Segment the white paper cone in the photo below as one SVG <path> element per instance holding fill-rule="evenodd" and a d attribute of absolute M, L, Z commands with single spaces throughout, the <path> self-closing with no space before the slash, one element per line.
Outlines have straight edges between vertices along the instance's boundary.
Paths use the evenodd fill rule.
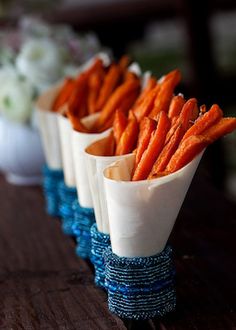
<path fill-rule="evenodd" d="M 142 77 L 142 91 L 147 85 L 148 81 L 152 75 L 151 71 L 145 71 Z"/>
<path fill-rule="evenodd" d="M 62 160 L 60 144 L 59 133 L 57 118 L 58 114 L 51 111 L 52 106 L 56 96 L 60 88 L 60 85 L 56 85 L 56 86 L 50 89 L 39 97 L 35 105 L 39 126 L 39 130 L 41 138 L 47 165 L 51 168 L 57 170 L 62 169 Z"/>
<path fill-rule="evenodd" d="M 134 155 L 131 155 L 127 158 L 119 161 L 104 170 L 104 180 L 107 203 L 112 249 L 115 254 L 126 257 L 151 256 L 162 251 L 165 246 L 173 227 L 179 211 L 199 162 L 203 153 L 201 153 L 187 165 L 175 173 L 166 176 L 151 180 L 136 181 L 136 182 L 129 181 L 134 164 Z"/>
<path fill-rule="evenodd" d="M 139 77 L 142 75 L 142 71 L 140 66 L 137 62 L 133 62 L 130 66 L 129 64 L 128 71 L 129 71 L 135 74 Z"/>
<path fill-rule="evenodd" d="M 75 176 L 74 163 L 72 151 L 72 135 L 73 129 L 71 124 L 68 118 L 63 116 L 64 115 L 59 114 L 58 117 L 58 122 L 60 138 L 62 155 L 62 163 L 63 167 L 64 177 L 65 184 L 69 187 L 75 187 L 76 183 Z"/>
<path fill-rule="evenodd" d="M 93 208 L 92 198 L 89 186 L 88 176 L 87 172 L 85 154 L 85 148 L 89 145 L 94 141 L 102 138 L 108 135 L 111 129 L 109 129 L 101 133 L 84 133 L 73 130 L 72 139 L 72 143 L 73 155 L 75 167 L 75 172 L 76 184 L 79 202 L 82 207 Z M 93 125 L 99 114 L 94 114 L 83 118 L 82 122 L 88 129 Z"/>
<path fill-rule="evenodd" d="M 102 60 L 104 66 L 107 67 L 111 64 L 111 58 L 109 54 L 105 52 L 100 52 L 95 55 L 90 59 L 82 65 L 81 64 L 80 71 L 81 72 L 83 72 L 91 67 L 96 59 L 98 58 Z"/>
<path fill-rule="evenodd" d="M 129 157 L 129 155 L 117 156 L 103 156 L 107 145 L 110 141 L 109 137 L 105 138 L 95 142 L 88 146 L 85 151 L 86 157 L 87 169 L 89 181 L 90 189 L 92 195 L 92 199 L 94 207 L 96 221 L 98 229 L 101 233 L 109 234 L 109 223 L 108 219 L 107 206 L 105 193 L 103 176 L 103 172 L 105 168 L 116 161 L 124 158 Z"/>

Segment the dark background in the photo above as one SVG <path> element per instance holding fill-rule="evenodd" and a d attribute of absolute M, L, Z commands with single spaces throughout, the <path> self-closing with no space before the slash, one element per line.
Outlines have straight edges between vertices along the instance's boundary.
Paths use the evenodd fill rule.
<path fill-rule="evenodd" d="M 198 97 L 199 105 L 204 103 L 208 107 L 214 103 L 218 103 L 226 115 L 236 115 L 236 3 L 232 0 L 207 0 L 203 2 L 199 1 L 183 0 L 84 0 L 55 1 L 49 0 L 36 1 L 30 0 L 21 1 L 2 0 L 0 6 L 0 22 L 3 29 L 17 24 L 18 19 L 23 15 L 29 14 L 39 16 L 52 23 L 67 23 L 80 33 L 94 31 L 103 45 L 112 49 L 114 56 L 118 57 L 124 53 L 129 53 L 138 61 L 143 70 L 151 70 L 157 77 L 177 67 L 181 69 L 183 76 L 182 83 L 176 92 L 181 91 L 187 97 Z M 236 198 L 236 159 L 235 155 L 236 139 L 236 134 L 231 134 L 208 148 L 201 163 L 210 179 L 218 188 L 226 190 L 232 198 Z"/>

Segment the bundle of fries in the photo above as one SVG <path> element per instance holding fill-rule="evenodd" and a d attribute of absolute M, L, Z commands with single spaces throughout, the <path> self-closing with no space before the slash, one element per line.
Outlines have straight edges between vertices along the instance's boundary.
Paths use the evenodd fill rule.
<path fill-rule="evenodd" d="M 219 106 L 215 104 L 207 111 L 205 104 L 199 107 L 195 98 L 185 100 L 182 94 L 174 95 L 174 91 L 181 79 L 180 71 L 175 69 L 159 80 L 152 76 L 148 78 L 145 86 L 130 109 L 127 116 L 121 108 L 116 109 L 113 122 L 113 129 L 107 137 L 94 142 L 86 148 L 87 158 L 87 166 L 98 228 L 101 232 L 109 233 L 109 224 L 106 205 L 106 201 L 102 175 L 104 168 L 122 158 L 127 167 L 127 171 L 123 166 L 120 177 L 113 168 L 114 179 L 137 181 L 162 177 L 177 171 L 189 163 L 211 143 L 221 136 L 230 132 L 236 128 L 236 118 L 223 118 L 223 113 Z M 194 164 L 190 173 L 185 179 L 189 186 L 200 157 Z M 132 153 L 132 163 L 125 162 Z M 185 195 L 186 190 L 184 184 L 183 190 Z M 124 176 L 125 171 L 129 174 Z"/>
<path fill-rule="evenodd" d="M 67 78 L 64 82 L 56 98 L 52 108 L 53 111 L 58 111 L 69 118 L 74 130 L 86 133 L 99 133 L 104 131 L 108 128 L 112 126 L 115 112 L 118 107 L 126 115 L 139 95 L 140 87 L 140 81 L 139 77 L 128 69 L 130 61 L 129 57 L 123 56 L 118 63 L 112 62 L 108 67 L 104 66 L 102 59 L 96 58 L 90 67 L 81 73 L 75 78 Z M 91 127 L 87 127 L 82 123 L 81 119 L 95 113 L 99 113 L 96 120 Z"/>
<path fill-rule="evenodd" d="M 135 155 L 135 164 L 132 175 L 132 180 L 135 181 L 155 178 L 175 172 L 187 164 L 198 154 L 210 144 L 220 137 L 233 131 L 236 127 L 236 118 L 223 118 L 223 112 L 217 104 L 213 104 L 208 112 L 205 105 L 198 107 L 197 101 L 194 97 L 186 101 L 182 94 L 177 95 L 173 95 L 174 89 L 180 81 L 181 76 L 179 70 L 175 70 L 164 76 L 160 81 L 156 81 L 154 77 L 150 77 L 146 87 L 142 92 L 129 112 L 128 119 L 120 109 L 117 108 L 113 124 L 113 132 L 110 139 L 113 147 L 109 149 L 110 155 L 122 155 L 134 151 Z"/>

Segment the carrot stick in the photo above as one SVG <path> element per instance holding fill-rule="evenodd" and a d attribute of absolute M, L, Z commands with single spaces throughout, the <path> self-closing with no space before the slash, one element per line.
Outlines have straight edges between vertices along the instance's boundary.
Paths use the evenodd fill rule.
<path fill-rule="evenodd" d="M 140 82 L 137 80 L 133 81 L 129 81 L 125 82 L 115 89 L 115 90 L 100 113 L 99 117 L 95 123 L 94 128 L 98 129 L 105 124 L 104 123 L 110 118 L 108 117 L 114 116 L 114 114 L 115 110 L 121 106 L 126 97 L 127 97 L 131 94 L 129 93 L 134 93 L 138 92 L 140 86 Z"/>
<path fill-rule="evenodd" d="M 125 115 L 121 109 L 117 109 L 115 115 L 113 123 L 113 130 L 114 136 L 116 143 L 117 146 L 118 144 L 120 139 L 127 125 L 128 121 L 127 117 Z"/>
<path fill-rule="evenodd" d="M 136 168 L 141 159 L 142 156 L 144 152 L 148 146 L 151 136 L 153 132 L 156 128 L 156 121 L 153 120 L 153 119 L 146 117 L 144 117 L 140 123 L 140 130 L 138 138 L 136 154 L 135 161 L 135 168 Z"/>
<path fill-rule="evenodd" d="M 178 170 L 189 163 L 191 161 L 211 142 L 207 137 L 200 135 L 196 136 L 192 135 L 193 136 L 190 136 L 182 142 L 174 154 L 171 158 L 166 168 L 166 172 L 172 173 Z"/>
<path fill-rule="evenodd" d="M 132 179 L 133 181 L 142 180 L 147 178 L 149 174 L 156 159 L 160 153 L 163 147 L 165 141 L 166 135 L 167 132 L 170 126 L 170 121 L 167 115 L 164 111 L 161 111 L 157 125 L 156 129 L 152 134 L 150 141 L 147 148 L 143 154 L 142 157 L 135 170 Z"/>
<path fill-rule="evenodd" d="M 173 97 L 171 101 L 168 113 L 169 118 L 172 119 L 180 114 L 181 111 L 185 102 L 184 98 L 182 94 L 180 94 L 178 95 Z"/>
<path fill-rule="evenodd" d="M 188 129 L 183 138 L 183 140 L 187 138 L 192 135 L 199 135 L 203 133 L 203 132 L 222 118 L 223 114 L 222 110 L 220 108 L 217 104 L 214 104 L 210 109 L 208 112 L 206 112 L 196 120 L 194 124 Z"/>
<path fill-rule="evenodd" d="M 131 112 L 130 118 L 126 127 L 121 137 L 116 149 L 116 155 L 122 155 L 127 154 L 133 151 L 136 145 L 138 137 L 138 129 L 139 129 L 137 120 L 136 119 L 135 115 Z"/>
<path fill-rule="evenodd" d="M 225 117 L 227 118 L 222 118 L 216 123 L 204 131 L 203 134 L 204 137 L 211 140 L 211 142 L 212 142 L 224 135 L 231 133 L 232 131 L 236 129 L 236 118 L 230 117 Z"/>
<path fill-rule="evenodd" d="M 149 175 L 148 179 L 151 179 L 156 173 L 163 172 L 172 156 L 178 147 L 179 144 L 184 134 L 184 131 L 181 125 L 175 130 L 175 131 L 168 143 L 165 146 L 161 152 L 155 163 L 152 168 L 151 172 Z"/>
<path fill-rule="evenodd" d="M 95 111 L 100 111 L 103 107 L 114 90 L 117 86 L 121 77 L 121 71 L 120 67 L 116 64 L 112 64 L 109 69 L 107 75 L 105 76 L 103 84 L 100 91 L 96 106 L 97 110 Z"/>

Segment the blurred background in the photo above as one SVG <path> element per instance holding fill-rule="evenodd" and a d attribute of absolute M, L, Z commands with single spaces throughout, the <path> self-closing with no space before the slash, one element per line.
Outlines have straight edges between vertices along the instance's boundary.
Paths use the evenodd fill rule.
<path fill-rule="evenodd" d="M 179 89 L 186 97 L 197 97 L 200 104 L 206 104 L 208 108 L 213 103 L 219 103 L 226 116 L 236 114 L 236 2 L 232 0 L 205 0 L 205 2 L 186 0 L 58 0 L 0 0 L 0 23 L 2 34 L 7 30 L 17 27 L 19 21 L 22 17 L 29 16 L 39 17 L 52 24 L 66 23 L 75 31 L 81 33 L 94 32 L 102 45 L 111 49 L 116 58 L 127 52 L 138 62 L 143 70 L 151 70 L 157 77 L 177 67 L 181 69 L 183 76 L 182 83 Z M 208 148 L 201 165 L 212 182 L 220 189 L 224 189 L 232 198 L 236 199 L 236 134 L 233 133 Z"/>

